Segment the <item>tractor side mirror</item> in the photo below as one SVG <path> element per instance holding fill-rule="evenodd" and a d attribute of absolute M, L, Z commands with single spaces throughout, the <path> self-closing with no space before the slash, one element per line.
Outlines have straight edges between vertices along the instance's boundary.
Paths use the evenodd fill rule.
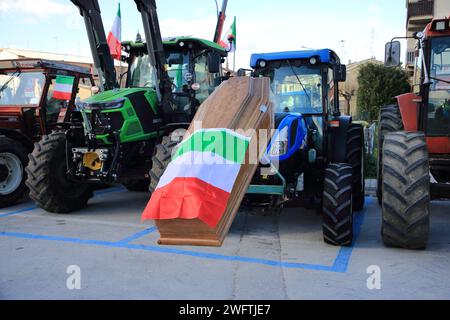
<path fill-rule="evenodd" d="M 387 67 L 395 67 L 400 66 L 401 62 L 400 59 L 401 49 L 401 45 L 399 41 L 392 41 L 394 42 L 390 42 L 386 43 L 385 48 L 385 60 L 384 65 Z"/>
<path fill-rule="evenodd" d="M 207 54 L 207 58 L 208 72 L 211 73 L 219 73 L 220 71 L 221 63 L 221 59 L 220 55 L 216 52 L 210 52 Z"/>
<path fill-rule="evenodd" d="M 336 73 L 336 77 L 338 82 L 345 82 L 346 80 L 347 74 L 346 65 L 342 64 L 340 65 L 339 65 Z"/>

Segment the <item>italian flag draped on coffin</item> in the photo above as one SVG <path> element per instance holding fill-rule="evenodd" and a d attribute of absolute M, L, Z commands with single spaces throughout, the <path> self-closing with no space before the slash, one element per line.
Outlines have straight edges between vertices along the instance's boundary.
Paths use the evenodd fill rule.
<path fill-rule="evenodd" d="M 198 218 L 213 228 L 217 225 L 225 211 L 229 197 L 241 167 L 245 159 L 245 155 L 249 145 L 250 139 L 229 129 L 222 129 L 207 129 L 197 130 L 186 139 L 181 142 L 172 156 L 172 161 L 165 170 L 142 216 L 143 220 L 148 219 L 193 219 Z"/>

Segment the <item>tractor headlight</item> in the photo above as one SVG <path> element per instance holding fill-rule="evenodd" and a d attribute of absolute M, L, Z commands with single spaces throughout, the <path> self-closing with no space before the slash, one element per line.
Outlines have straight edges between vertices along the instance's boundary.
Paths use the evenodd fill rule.
<path fill-rule="evenodd" d="M 435 31 L 439 32 L 442 31 L 446 31 L 450 29 L 450 20 L 448 19 L 444 19 L 440 20 L 437 20 L 433 21 L 431 28 L 431 31 Z"/>
<path fill-rule="evenodd" d="M 117 109 L 121 108 L 124 104 L 125 103 L 125 99 L 124 98 L 120 98 L 111 101 L 101 102 L 88 103 L 84 103 L 84 109 L 89 110 L 108 110 Z"/>
<path fill-rule="evenodd" d="M 287 153 L 288 145 L 288 127 L 283 127 L 275 136 L 275 138 L 271 146 L 270 153 L 271 156 L 280 156 Z"/>
<path fill-rule="evenodd" d="M 271 155 L 274 156 L 279 156 L 284 154 L 287 153 L 287 141 L 276 141 L 272 144 L 271 151 Z"/>

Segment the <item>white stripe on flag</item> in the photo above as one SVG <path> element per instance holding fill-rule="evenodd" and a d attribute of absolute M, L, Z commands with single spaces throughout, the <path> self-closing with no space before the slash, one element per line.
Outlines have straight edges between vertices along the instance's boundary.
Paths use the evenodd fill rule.
<path fill-rule="evenodd" d="M 54 89 L 54 91 L 69 93 L 73 92 L 72 91 L 72 84 L 68 84 L 56 83 Z"/>
<path fill-rule="evenodd" d="M 111 29 L 111 32 L 114 36 L 120 43 L 121 39 L 121 19 L 117 14 L 114 20 L 113 25 Z"/>
<path fill-rule="evenodd" d="M 241 167 L 241 164 L 229 161 L 214 153 L 210 152 L 187 152 L 176 159 L 169 164 L 161 178 L 156 188 L 160 188 L 168 184 L 176 178 L 197 178 L 203 181 L 227 192 L 231 192 L 236 179 Z"/>

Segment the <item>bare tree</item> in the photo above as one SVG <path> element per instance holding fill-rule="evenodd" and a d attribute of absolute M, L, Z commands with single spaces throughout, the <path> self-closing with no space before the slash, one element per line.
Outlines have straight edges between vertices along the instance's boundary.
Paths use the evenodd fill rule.
<path fill-rule="evenodd" d="M 340 88 L 339 93 L 345 99 L 347 104 L 346 113 L 348 115 L 350 115 L 351 103 L 350 105 L 352 97 L 355 95 L 355 89 L 348 90 L 344 89 L 341 89 Z"/>

